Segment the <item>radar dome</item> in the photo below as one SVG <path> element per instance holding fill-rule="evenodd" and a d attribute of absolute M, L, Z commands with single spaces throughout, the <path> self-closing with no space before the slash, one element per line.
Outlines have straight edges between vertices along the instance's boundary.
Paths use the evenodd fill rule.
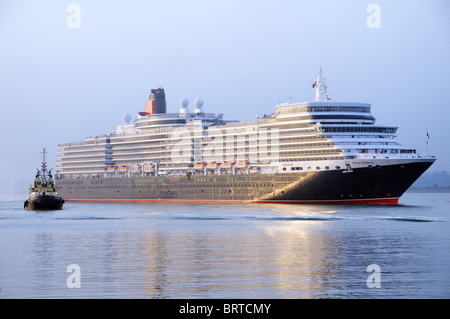
<path fill-rule="evenodd" d="M 204 103 L 203 99 L 199 98 L 198 97 L 195 101 L 195 103 L 198 108 L 202 108 L 202 107 Z"/>
<path fill-rule="evenodd" d="M 183 107 L 187 107 L 189 104 L 189 99 L 187 98 L 182 98 L 180 101 L 181 106 Z"/>
<path fill-rule="evenodd" d="M 124 114 L 123 117 L 124 121 L 128 123 L 131 121 L 131 115 L 127 113 L 128 114 Z"/>

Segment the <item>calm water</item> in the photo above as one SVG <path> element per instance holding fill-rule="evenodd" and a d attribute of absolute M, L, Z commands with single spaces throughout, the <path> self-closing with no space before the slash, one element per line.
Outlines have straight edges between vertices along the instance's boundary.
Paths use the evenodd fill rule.
<path fill-rule="evenodd" d="M 0 202 L 0 298 L 450 298 L 450 193 L 406 193 L 398 206 L 220 205 L 66 203 L 64 210 L 49 212 L 29 212 L 22 209 L 23 202 Z M 380 270 L 373 282 L 379 279 L 380 288 L 369 288 L 367 266 L 377 264 Z M 67 279 L 77 276 L 81 288 L 68 288 Z M 67 272 L 67 267 L 73 264 L 79 265 L 79 272 Z"/>

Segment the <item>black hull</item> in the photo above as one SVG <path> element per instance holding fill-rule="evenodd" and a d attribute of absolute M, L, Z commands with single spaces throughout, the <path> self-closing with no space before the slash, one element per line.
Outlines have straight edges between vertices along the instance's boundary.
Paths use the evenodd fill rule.
<path fill-rule="evenodd" d="M 268 203 L 327 203 L 358 204 L 374 203 L 387 204 L 396 204 L 401 196 L 414 182 L 435 160 L 430 160 L 403 164 L 355 168 L 351 171 L 339 170 L 328 170 L 271 174 L 206 175 L 178 176 L 126 177 L 120 178 L 62 179 L 58 181 L 60 195 L 67 200 L 78 201 L 120 201 L 153 202 L 245 202 Z"/>
<path fill-rule="evenodd" d="M 35 198 L 26 200 L 24 204 L 24 208 L 30 210 L 60 210 L 63 208 L 64 200 L 58 197 L 47 196 L 43 195 L 45 196 L 40 196 Z"/>

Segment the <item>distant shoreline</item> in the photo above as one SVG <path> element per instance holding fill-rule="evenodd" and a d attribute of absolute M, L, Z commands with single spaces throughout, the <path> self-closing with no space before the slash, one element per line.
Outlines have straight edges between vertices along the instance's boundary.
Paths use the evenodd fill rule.
<path fill-rule="evenodd" d="M 411 187 L 411 188 L 407 190 L 407 192 L 412 193 L 450 193 L 450 186 L 440 187 L 428 186 L 426 187 Z"/>

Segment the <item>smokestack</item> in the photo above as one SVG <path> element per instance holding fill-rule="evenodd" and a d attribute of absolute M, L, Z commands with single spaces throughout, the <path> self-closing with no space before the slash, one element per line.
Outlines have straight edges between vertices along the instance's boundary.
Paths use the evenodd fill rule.
<path fill-rule="evenodd" d="M 165 93 L 163 88 L 159 88 L 157 89 L 151 89 L 151 93 L 148 101 L 146 101 L 145 113 L 152 114 L 160 114 L 167 113 L 167 110 L 165 97 Z"/>

